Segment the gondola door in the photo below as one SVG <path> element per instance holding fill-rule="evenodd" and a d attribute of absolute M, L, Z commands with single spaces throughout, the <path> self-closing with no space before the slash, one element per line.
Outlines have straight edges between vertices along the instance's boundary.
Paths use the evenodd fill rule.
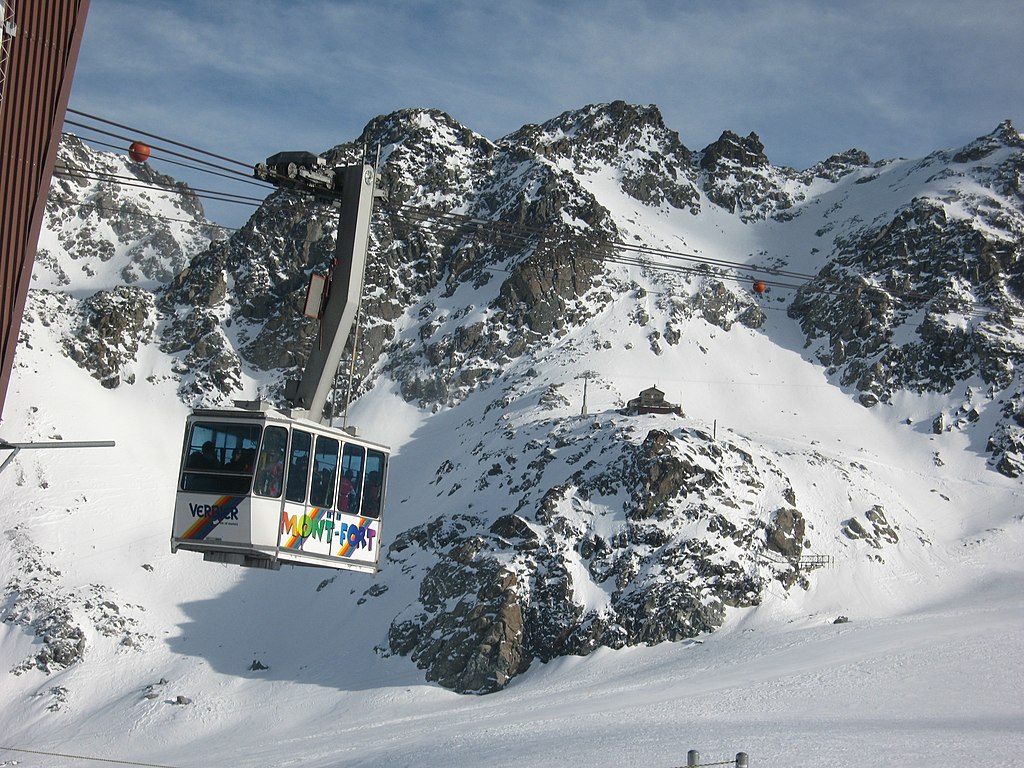
<path fill-rule="evenodd" d="M 332 557 L 346 560 L 354 568 L 376 570 L 380 555 L 380 544 L 382 495 L 385 484 L 386 459 L 383 452 L 347 441 L 343 445 L 339 478 L 338 511 Z"/>
<path fill-rule="evenodd" d="M 338 474 L 340 441 L 328 435 L 316 434 L 312 456 L 310 487 L 303 526 L 304 540 L 301 547 L 305 553 L 329 558 L 331 552 L 332 542 L 335 536 L 336 516 L 334 509 Z"/>
<path fill-rule="evenodd" d="M 312 533 L 312 522 L 309 517 L 306 503 L 309 489 L 309 481 L 313 435 L 306 430 L 292 429 L 285 477 L 285 491 L 281 517 L 279 525 L 279 553 L 302 553 L 305 542 Z"/>

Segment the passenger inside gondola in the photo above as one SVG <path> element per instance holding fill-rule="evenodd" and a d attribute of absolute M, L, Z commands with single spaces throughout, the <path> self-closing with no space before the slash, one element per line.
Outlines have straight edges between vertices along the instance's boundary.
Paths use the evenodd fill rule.
<path fill-rule="evenodd" d="M 258 468 L 255 484 L 255 490 L 257 494 L 274 498 L 281 496 L 284 469 L 284 457 L 287 440 L 287 431 L 280 427 L 273 426 L 267 428 L 259 455 Z"/>
<path fill-rule="evenodd" d="M 368 474 L 366 480 L 363 497 L 363 516 L 375 518 L 380 515 L 380 472 L 373 471 Z"/>
<path fill-rule="evenodd" d="M 226 468 L 232 471 L 250 473 L 253 468 L 255 452 L 250 448 L 245 448 L 241 449 L 235 449 L 230 460 L 226 466 Z"/>
<path fill-rule="evenodd" d="M 190 455 L 188 464 L 189 468 L 196 469 L 219 469 L 221 465 L 216 456 L 214 445 L 212 441 L 206 441 L 202 446 L 201 451 L 195 451 Z"/>
<path fill-rule="evenodd" d="M 343 474 L 339 483 L 338 507 L 339 511 L 348 512 L 351 505 L 351 497 L 354 491 L 352 479 L 352 472 L 350 471 Z"/>
<path fill-rule="evenodd" d="M 256 493 L 273 498 L 279 497 L 281 493 L 283 474 L 283 450 L 264 452 L 261 461 L 261 465 L 256 484 Z"/>
<path fill-rule="evenodd" d="M 328 469 L 322 469 L 313 473 L 313 478 L 310 499 L 311 505 L 321 507 L 330 507 L 333 501 L 332 494 L 333 490 L 334 472 Z"/>
<path fill-rule="evenodd" d="M 300 503 L 305 501 L 307 493 L 309 468 L 310 464 L 310 451 L 312 443 L 311 435 L 306 432 L 295 430 L 292 436 L 291 454 L 288 464 L 285 495 L 287 500 Z"/>

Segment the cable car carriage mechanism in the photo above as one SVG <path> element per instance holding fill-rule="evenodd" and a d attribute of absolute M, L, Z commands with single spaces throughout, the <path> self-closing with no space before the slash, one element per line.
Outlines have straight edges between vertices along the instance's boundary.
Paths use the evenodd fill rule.
<path fill-rule="evenodd" d="M 332 275 L 312 275 L 305 312 L 321 321 L 301 382 L 291 382 L 284 395 L 288 405 L 277 409 L 264 402 L 236 402 L 233 408 L 196 408 L 187 418 L 177 486 L 171 541 L 171 552 L 182 550 L 202 553 L 204 560 L 277 570 L 282 563 L 377 573 L 389 455 L 388 448 L 322 422 L 323 411 L 356 314 L 362 288 L 373 202 L 376 195 L 374 170 L 365 164 L 327 169 L 321 158 L 307 152 L 281 152 L 255 167 L 256 177 L 340 204 L 340 220 Z"/>

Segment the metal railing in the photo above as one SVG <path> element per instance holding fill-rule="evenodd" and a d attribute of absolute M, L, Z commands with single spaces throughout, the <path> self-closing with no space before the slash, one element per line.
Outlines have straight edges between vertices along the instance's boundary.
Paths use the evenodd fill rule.
<path fill-rule="evenodd" d="M 831 555 L 824 555 L 818 554 L 794 556 L 789 557 L 781 555 L 777 557 L 772 556 L 766 552 L 761 555 L 765 560 L 772 563 L 786 565 L 792 565 L 805 570 L 812 570 L 817 568 L 826 567 L 834 565 L 836 559 Z"/>
<path fill-rule="evenodd" d="M 733 760 L 702 763 L 700 753 L 696 750 L 690 750 L 687 754 L 687 759 L 686 768 L 708 768 L 711 766 L 734 766 L 737 768 L 749 768 L 749 757 L 747 753 L 743 752 L 738 752 Z"/>

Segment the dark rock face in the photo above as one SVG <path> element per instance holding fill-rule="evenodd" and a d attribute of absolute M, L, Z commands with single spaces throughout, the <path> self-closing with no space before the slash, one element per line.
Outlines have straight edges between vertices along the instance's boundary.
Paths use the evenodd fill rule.
<path fill-rule="evenodd" d="M 105 638 L 116 640 L 119 648 L 141 650 L 153 639 L 152 635 L 139 630 L 138 612 L 145 609 L 129 604 L 118 604 L 116 595 L 103 585 L 93 584 L 86 590 L 70 591 L 61 584 L 61 572 L 47 562 L 47 557 L 30 539 L 20 525 L 5 532 L 5 537 L 10 544 L 16 568 L 9 574 L 4 574 L 3 595 L 5 602 L 3 621 L 31 632 L 40 642 L 32 654 L 10 670 L 13 674 L 20 675 L 35 670 L 49 675 L 81 662 L 88 651 L 87 632 L 100 641 Z M 56 699 L 48 708 L 57 711 L 65 702 L 65 697 L 51 690 Z"/>
<path fill-rule="evenodd" d="M 805 522 L 802 515 L 798 510 L 790 508 L 781 508 L 775 513 L 773 522 L 769 525 L 767 533 L 767 544 L 769 548 L 789 558 L 799 558 L 802 551 L 806 533 Z"/>
<path fill-rule="evenodd" d="M 82 303 L 81 321 L 75 333 L 64 339 L 67 354 L 108 388 L 117 387 L 123 380 L 134 383 L 134 374 L 125 373 L 126 367 L 135 360 L 140 347 L 152 340 L 155 321 L 152 295 L 142 289 L 123 286 L 110 291 L 98 292 Z"/>
<path fill-rule="evenodd" d="M 947 392 L 979 368 L 984 381 L 1001 389 L 1011 382 L 1013 367 L 1003 340 L 1009 318 L 991 312 L 985 325 L 973 329 L 955 318 L 975 315 L 976 296 L 984 296 L 991 303 L 1017 300 L 1006 292 L 1005 283 L 1018 278 L 1021 268 L 1017 255 L 1004 244 L 987 238 L 966 220 L 949 220 L 942 205 L 920 198 L 881 228 L 869 230 L 851 239 L 837 239 L 837 256 L 819 275 L 818 280 L 800 293 L 790 309 L 811 339 L 828 334 L 832 354 L 820 354 L 819 359 L 834 370 L 843 370 L 842 384 L 852 384 L 886 402 L 897 389 Z M 891 342 L 896 328 L 923 312 L 916 330 L 919 340 L 895 346 Z"/>
<path fill-rule="evenodd" d="M 747 221 L 762 219 L 775 212 L 793 207 L 796 197 L 785 189 L 785 182 L 796 178 L 796 174 L 788 169 L 777 169 L 770 165 L 759 137 L 754 132 L 743 138 L 730 131 L 725 131 L 719 139 L 701 152 L 700 168 L 704 175 L 703 190 L 711 201 Z"/>
<path fill-rule="evenodd" d="M 764 153 L 764 146 L 757 134 L 752 132 L 745 139 L 730 131 L 724 131 L 718 140 L 703 149 L 700 166 L 704 171 L 713 172 L 722 167 L 742 167 L 751 169 L 767 167 L 769 163 L 767 157 Z"/>
<path fill-rule="evenodd" d="M 625 417 L 622 425 L 594 430 L 579 424 L 551 423 L 556 448 L 538 443 L 523 482 L 515 482 L 515 463 L 508 456 L 483 473 L 478 488 L 497 481 L 521 498 L 518 512 L 500 515 L 490 524 L 481 516 L 463 515 L 437 519 L 404 532 L 389 550 L 388 561 L 408 571 L 419 553 L 429 553 L 418 602 L 393 621 L 389 635 L 390 652 L 410 656 L 430 679 L 461 692 L 483 693 L 498 690 L 537 659 L 544 662 L 561 655 L 585 655 L 602 646 L 614 648 L 686 639 L 714 629 L 723 622 L 726 607 L 758 604 L 766 583 L 728 553 L 738 548 L 756 557 L 775 541 L 804 535 L 801 513 L 787 505 L 772 527 L 746 506 L 745 498 L 770 483 L 788 489 L 788 483 L 775 467 L 737 445 L 716 443 L 700 432 L 652 430 L 641 440 Z M 798 581 L 796 566 L 765 557 L 763 571 L 787 586 Z M 606 516 L 621 504 L 626 515 L 609 536 Z M 584 468 L 564 476 L 552 471 L 567 457 Z M 442 465 L 438 472 L 438 484 L 455 468 Z M 693 537 L 696 528 L 709 530 L 709 536 Z M 790 488 L 777 500 L 795 499 Z M 605 595 L 595 605 L 593 595 Z"/>
<path fill-rule="evenodd" d="M 1004 401 L 1000 412 L 1002 418 L 988 439 L 987 449 L 991 456 L 991 461 L 997 470 L 1008 477 L 1014 478 L 1021 477 L 1024 472 L 1024 392 L 1019 389 Z"/>
<path fill-rule="evenodd" d="M 886 544 L 896 544 L 900 540 L 897 531 L 886 518 L 884 509 L 879 505 L 875 505 L 865 513 L 863 523 L 857 518 L 852 518 L 844 522 L 842 532 L 849 539 L 866 541 L 873 548 L 880 549 Z"/>
<path fill-rule="evenodd" d="M 485 693 L 500 689 L 513 677 L 527 669 L 530 659 L 524 657 L 522 606 L 518 598 L 518 577 L 494 559 L 478 555 L 489 546 L 483 538 L 463 535 L 480 524 L 478 519 L 459 518 L 446 521 L 438 520 L 407 532 L 390 548 L 394 554 L 412 546 L 430 551 L 445 550 L 445 556 L 425 574 L 420 587 L 420 613 L 411 618 L 393 621 L 389 634 L 392 652 L 410 656 L 426 673 L 426 678 L 448 688 L 468 693 Z"/>
<path fill-rule="evenodd" d="M 907 169 L 906 175 L 931 174 L 930 182 L 967 176 L 977 185 L 970 194 L 915 198 L 889 217 L 834 238 L 835 250 L 816 278 L 799 291 L 788 312 L 799 321 L 815 354 L 843 386 L 853 387 L 866 407 L 889 402 L 899 391 L 952 393 L 977 376 L 981 385 L 968 386 L 964 404 L 954 419 L 937 418 L 935 429 L 961 428 L 977 421 L 982 398 L 1004 393 L 1015 403 L 1021 386 L 1017 373 L 1024 358 L 1024 341 L 1016 328 L 1024 312 L 1024 210 L 1017 180 L 1024 175 L 1024 148 L 1021 137 L 1005 122 L 995 133 L 977 140 L 950 157 L 940 152 Z M 1021 463 L 1019 426 L 1014 421 L 1015 406 L 1005 406 L 1002 419 L 988 441 L 994 467 L 1012 477 Z"/>

